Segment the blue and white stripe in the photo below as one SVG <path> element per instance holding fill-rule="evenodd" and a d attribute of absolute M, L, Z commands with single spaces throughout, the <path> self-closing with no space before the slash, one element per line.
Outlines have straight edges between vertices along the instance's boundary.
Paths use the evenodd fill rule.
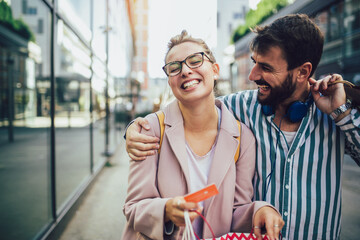
<path fill-rule="evenodd" d="M 353 109 L 349 115 L 336 124 L 328 116 L 317 109 L 314 102 L 310 108 L 307 115 L 302 121 L 291 146 L 289 146 L 282 132 L 279 133 L 278 128 L 273 122 L 273 116 L 265 116 L 261 110 L 261 106 L 257 100 L 257 90 L 249 90 L 225 96 L 223 100 L 226 105 L 233 113 L 236 118 L 246 124 L 253 132 L 257 141 L 257 164 L 254 182 L 254 199 L 267 201 L 274 205 L 281 213 L 285 223 L 282 233 L 285 239 L 338 239 L 340 234 L 341 216 L 341 179 L 345 142 L 346 137 L 354 146 L 360 157 L 360 112 Z M 266 179 L 272 170 L 271 164 L 274 163 L 273 172 L 268 190 L 265 197 Z"/>

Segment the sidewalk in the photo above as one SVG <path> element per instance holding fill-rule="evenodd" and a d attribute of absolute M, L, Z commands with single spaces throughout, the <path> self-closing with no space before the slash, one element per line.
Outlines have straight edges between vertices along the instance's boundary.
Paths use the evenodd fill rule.
<path fill-rule="evenodd" d="M 116 240 L 121 238 L 122 231 L 125 224 L 126 220 L 122 212 L 122 208 L 125 201 L 127 186 L 128 169 L 129 165 L 128 156 L 125 150 L 125 143 L 123 140 L 109 161 L 109 166 L 105 166 L 85 196 L 83 201 L 61 235 L 59 240 Z"/>
<path fill-rule="evenodd" d="M 111 166 L 104 167 L 95 181 L 87 192 L 77 211 L 67 225 L 65 229 L 57 240 L 120 240 L 123 228 L 126 222 L 122 209 L 126 196 L 129 158 L 125 150 L 125 143 L 123 140 L 112 157 L 109 162 Z M 358 183 L 360 179 L 360 169 L 349 156 L 345 156 L 343 175 L 343 185 L 342 224 L 341 239 L 357 239 L 360 235 L 360 229 L 358 225 L 360 218 L 360 185 Z"/>

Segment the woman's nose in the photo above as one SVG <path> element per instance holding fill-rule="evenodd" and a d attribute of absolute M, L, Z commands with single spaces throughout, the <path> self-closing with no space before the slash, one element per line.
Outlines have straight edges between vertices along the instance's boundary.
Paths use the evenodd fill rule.
<path fill-rule="evenodd" d="M 182 64 L 181 75 L 183 76 L 187 76 L 187 75 L 192 73 L 192 69 L 189 67 L 184 63 Z"/>

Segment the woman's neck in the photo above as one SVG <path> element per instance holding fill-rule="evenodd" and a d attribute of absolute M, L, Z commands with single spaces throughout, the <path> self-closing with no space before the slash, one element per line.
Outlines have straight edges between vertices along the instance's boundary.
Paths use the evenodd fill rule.
<path fill-rule="evenodd" d="M 215 98 L 214 97 L 202 100 L 195 104 L 193 102 L 190 106 L 179 102 L 179 106 L 183 116 L 184 122 L 184 127 L 185 137 L 186 141 L 194 153 L 200 156 L 207 154 L 215 143 L 218 130 L 218 112 L 215 106 Z"/>
<path fill-rule="evenodd" d="M 211 98 L 203 100 L 201 103 L 193 104 L 190 106 L 188 106 L 179 102 L 179 107 L 182 113 L 184 121 L 184 127 L 186 131 L 197 132 L 207 131 L 213 129 L 217 129 L 218 120 L 218 116 L 217 111 L 215 105 L 215 99 L 213 95 Z"/>

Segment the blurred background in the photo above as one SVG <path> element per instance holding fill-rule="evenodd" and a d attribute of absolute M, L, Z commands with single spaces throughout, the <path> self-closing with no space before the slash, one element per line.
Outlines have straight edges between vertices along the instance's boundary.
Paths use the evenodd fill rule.
<path fill-rule="evenodd" d="M 325 36 L 324 54 L 315 75 L 317 79 L 334 72 L 342 74 L 345 79 L 360 86 L 360 0 L 211 0 L 0 0 L 0 239 L 46 239 L 63 222 L 80 197 L 96 179 L 119 147 L 124 145 L 123 135 L 126 124 L 136 116 L 142 116 L 157 110 L 172 98 L 162 68 L 169 39 L 185 28 L 192 36 L 203 38 L 211 48 L 220 66 L 220 77 L 216 90 L 217 96 L 255 87 L 247 78 L 252 66 L 248 44 L 253 35 L 248 27 L 269 23 L 279 17 L 292 13 L 307 13 L 319 25 Z M 342 233 L 348 239 L 359 237 L 360 203 L 359 171 L 347 155 L 344 163 L 343 226 L 351 226 Z"/>

